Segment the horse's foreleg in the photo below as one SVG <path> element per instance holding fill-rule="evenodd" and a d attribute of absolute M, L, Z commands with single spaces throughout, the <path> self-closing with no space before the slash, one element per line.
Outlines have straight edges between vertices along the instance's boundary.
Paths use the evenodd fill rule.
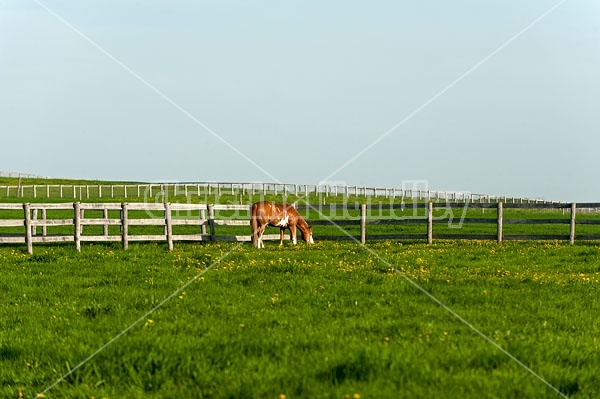
<path fill-rule="evenodd" d="M 283 246 L 284 236 L 285 228 L 281 227 L 283 228 L 280 228 L 280 246 Z"/>
<path fill-rule="evenodd" d="M 297 244 L 296 227 L 295 225 L 290 225 L 289 230 L 290 228 L 290 237 L 292 241 L 293 245 L 295 245 Z"/>

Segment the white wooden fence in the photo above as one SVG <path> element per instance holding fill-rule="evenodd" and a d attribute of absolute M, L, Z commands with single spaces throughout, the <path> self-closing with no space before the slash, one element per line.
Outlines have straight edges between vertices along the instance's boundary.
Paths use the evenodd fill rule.
<path fill-rule="evenodd" d="M 170 250 L 172 250 L 174 241 L 250 241 L 249 217 L 245 220 L 221 219 L 215 218 L 215 211 L 246 211 L 249 215 L 250 206 L 231 205 L 189 204 L 106 203 L 76 203 L 43 204 L 39 203 L 11 204 L 0 204 L 0 211 L 22 211 L 20 218 L 0 219 L 0 228 L 11 228 L 24 227 L 24 233 L 6 234 L 0 236 L 0 243 L 25 243 L 29 253 L 33 253 L 33 244 L 47 242 L 74 242 L 79 252 L 82 242 L 122 242 L 124 249 L 128 247 L 129 242 L 138 241 L 166 241 Z M 248 234 L 239 236 L 216 236 L 216 226 L 248 226 Z M 163 234 L 130 234 L 131 226 L 163 226 Z M 198 231 L 190 234 L 173 234 L 173 226 L 198 226 Z M 48 234 L 48 229 L 56 226 L 72 226 L 72 234 Z M 103 233 L 94 235 L 82 234 L 83 226 L 103 226 Z M 47 218 L 48 211 L 70 211 L 67 218 Z M 109 234 L 109 226 L 119 226 L 120 234 Z M 130 217 L 130 212 L 143 211 L 146 217 Z M 89 211 L 101 211 L 102 217 L 89 217 Z M 279 239 L 279 234 L 264 235 L 265 239 Z M 119 217 L 109 217 L 111 211 L 118 211 Z M 179 217 L 182 212 L 188 216 Z"/>
<path fill-rule="evenodd" d="M 0 177 L 17 178 L 21 178 L 42 179 L 49 179 L 49 177 L 45 176 L 27 173 L 16 172 L 6 171 L 0 171 Z"/>
<path fill-rule="evenodd" d="M 547 203 L 551 201 L 539 199 L 450 191 L 443 191 L 413 188 L 371 187 L 344 185 L 316 184 L 252 183 L 229 183 L 204 182 L 200 183 L 170 183 L 77 185 L 59 184 L 33 185 L 0 185 L 0 197 L 12 198 L 59 199 L 85 200 L 111 198 L 147 198 L 179 196 L 218 196 L 226 194 L 236 196 L 243 195 L 291 195 L 309 197 L 309 195 L 318 195 L 323 197 L 342 195 L 346 197 L 350 196 L 396 198 L 430 201 L 455 201 L 490 203 L 500 202 L 509 203 Z"/>
<path fill-rule="evenodd" d="M 171 251 L 175 241 L 250 241 L 250 206 L 245 205 L 115 203 L 75 203 L 32 204 L 0 204 L 0 210 L 10 217 L 0 217 L 0 229 L 14 229 L 13 233 L 6 234 L 0 231 L 0 243 L 25 243 L 29 253 L 33 253 L 33 244 L 45 242 L 74 242 L 79 252 L 82 242 L 121 242 L 125 249 L 132 241 L 166 241 Z M 340 234 L 327 236 L 316 233 L 315 240 L 355 240 L 364 243 L 368 240 L 385 239 L 426 239 L 429 244 L 435 239 L 482 239 L 502 241 L 507 240 L 568 240 L 571 244 L 577 240 L 600 240 L 600 234 L 587 232 L 576 236 L 575 232 L 576 224 L 600 226 L 600 219 L 587 217 L 576 221 L 576 214 L 583 209 L 600 208 L 600 203 L 572 204 L 517 204 L 500 202 L 493 204 L 475 203 L 471 204 L 442 202 L 414 203 L 414 209 L 422 211 L 418 217 L 397 217 L 375 218 L 369 216 L 384 208 L 393 216 L 395 210 L 402 210 L 403 205 L 361 205 L 357 207 L 310 205 L 298 207 L 299 213 L 308 215 L 308 211 L 317 212 L 322 218 L 307 221 L 314 226 L 361 226 L 359 235 Z M 495 217 L 466 217 L 466 211 L 461 214 L 461 223 L 472 225 L 480 224 L 495 225 L 496 234 L 476 234 L 470 233 L 434 234 L 433 224 L 447 221 L 448 216 L 434 218 L 434 210 L 465 209 L 470 208 L 495 210 Z M 536 230 L 536 234 L 505 234 L 503 227 L 508 224 L 533 225 L 570 225 L 568 234 L 555 234 L 545 233 L 543 228 Z M 420 224 L 427 227 L 424 233 L 367 235 L 367 226 L 372 225 L 398 225 L 402 224 Z M 504 219 L 504 208 L 515 209 L 538 209 L 559 212 L 559 216 L 541 218 L 539 214 L 532 218 Z M 217 226 L 247 226 L 247 234 L 226 236 L 217 235 Z M 136 226 L 159 226 L 162 230 L 161 234 L 133 233 L 129 230 Z M 349 209 L 360 212 L 343 220 L 328 217 L 328 213 L 335 216 L 341 210 L 347 215 Z M 69 233 L 48 234 L 48 229 L 67 225 Z M 84 226 L 102 226 L 102 232 L 82 234 Z M 193 232 L 175 234 L 173 229 L 178 226 L 193 226 Z M 270 234 L 263 237 L 269 240 L 278 239 L 280 234 Z M 118 235 L 111 231 L 110 226 L 119 226 Z M 221 211 L 229 212 L 228 216 L 216 215 Z M 48 217 L 49 212 L 55 213 L 52 218 Z M 58 210 L 63 217 L 55 216 Z M 563 216 L 566 210 L 568 217 Z"/>

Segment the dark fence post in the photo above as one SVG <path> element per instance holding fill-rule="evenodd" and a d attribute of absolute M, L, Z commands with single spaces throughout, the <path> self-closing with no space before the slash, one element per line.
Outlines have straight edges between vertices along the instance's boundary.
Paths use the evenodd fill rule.
<path fill-rule="evenodd" d="M 432 244 L 433 242 L 433 202 L 429 200 L 427 210 L 427 240 L 428 244 Z"/>
<path fill-rule="evenodd" d="M 214 206 L 213 204 L 209 204 L 207 205 L 209 216 L 209 221 L 208 219 L 210 231 L 211 241 L 216 241 L 215 220 L 215 215 Z"/>
<path fill-rule="evenodd" d="M 576 215 L 576 210 L 577 206 L 575 202 L 571 204 L 570 223 L 570 244 L 573 245 L 575 241 L 575 235 Z"/>
<path fill-rule="evenodd" d="M 502 244 L 503 240 L 503 203 L 498 201 L 497 206 L 497 242 Z"/>

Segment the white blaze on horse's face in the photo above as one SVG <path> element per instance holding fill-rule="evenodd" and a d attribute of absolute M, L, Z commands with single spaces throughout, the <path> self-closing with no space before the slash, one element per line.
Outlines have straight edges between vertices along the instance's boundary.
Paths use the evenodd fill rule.
<path fill-rule="evenodd" d="M 314 244 L 314 242 L 312 232 L 312 228 L 309 226 L 308 232 L 309 236 L 307 242 L 309 244 Z"/>

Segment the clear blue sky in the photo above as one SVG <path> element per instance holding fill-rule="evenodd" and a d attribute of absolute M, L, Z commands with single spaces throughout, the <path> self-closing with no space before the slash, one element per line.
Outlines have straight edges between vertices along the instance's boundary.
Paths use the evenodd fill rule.
<path fill-rule="evenodd" d="M 403 180 L 426 180 L 433 189 L 582 201 L 600 201 L 600 3 L 596 0 L 567 0 L 525 32 L 521 31 L 559 2 L 546 0 L 470 1 L 284 1 L 104 1 L 100 2 L 0 0 L 0 129 L 2 136 L 0 169 L 60 177 L 127 180 L 230 181 L 274 181 L 313 184 L 325 179 L 359 185 L 401 187 Z M 455 81 L 519 33 L 523 33 L 451 87 Z M 443 91 L 440 96 L 416 113 L 412 113 Z"/>

